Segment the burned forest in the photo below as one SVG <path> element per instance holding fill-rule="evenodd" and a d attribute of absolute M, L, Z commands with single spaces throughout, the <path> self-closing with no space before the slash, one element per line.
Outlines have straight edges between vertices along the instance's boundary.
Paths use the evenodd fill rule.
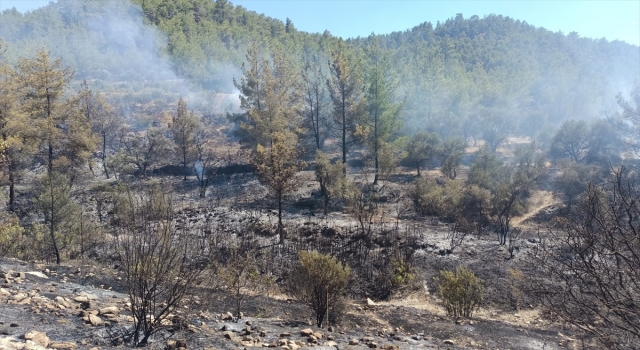
<path fill-rule="evenodd" d="M 427 21 L 405 31 L 351 38 L 297 30 L 291 20 L 281 21 L 224 0 L 60 0 L 24 14 L 10 8 L 0 12 L 0 185 L 0 349 L 99 349 L 141 347 L 152 349 L 247 349 L 252 347 L 338 349 L 604 349 L 640 349 L 640 156 L 640 47 L 628 43 L 554 32 L 500 15 L 464 17 L 461 13 L 435 25 Z"/>

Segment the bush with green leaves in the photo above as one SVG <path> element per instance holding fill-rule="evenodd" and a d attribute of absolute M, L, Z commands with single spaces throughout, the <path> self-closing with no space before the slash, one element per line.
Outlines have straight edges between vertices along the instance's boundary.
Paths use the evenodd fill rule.
<path fill-rule="evenodd" d="M 409 288 L 413 285 L 415 285 L 415 281 L 417 280 L 418 276 L 416 269 L 406 260 L 402 258 L 392 258 L 389 263 L 388 272 L 389 285 L 392 291 L 395 291 L 407 288 Z"/>
<path fill-rule="evenodd" d="M 340 262 L 334 257 L 314 251 L 310 252 L 302 251 L 298 254 L 299 262 L 292 272 L 289 282 L 289 292 L 310 306 L 314 313 L 316 318 L 316 323 L 318 327 L 322 327 L 330 307 L 335 315 L 337 306 L 341 304 L 340 308 L 344 310 L 344 303 L 342 303 L 342 294 L 347 284 L 350 273 L 350 268 Z"/>
<path fill-rule="evenodd" d="M 441 300 L 449 316 L 458 317 L 471 317 L 474 311 L 477 310 L 482 300 L 483 280 L 480 279 L 470 270 L 462 266 L 455 271 L 441 270 L 438 277 L 435 278 L 438 286 L 438 296 Z"/>

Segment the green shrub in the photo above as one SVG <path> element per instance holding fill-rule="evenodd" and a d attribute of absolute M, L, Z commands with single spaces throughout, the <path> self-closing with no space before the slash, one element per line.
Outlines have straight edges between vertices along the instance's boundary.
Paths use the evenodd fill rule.
<path fill-rule="evenodd" d="M 401 289 L 412 284 L 417 278 L 417 273 L 414 267 L 412 266 L 402 258 L 396 259 L 392 258 L 390 262 L 389 271 L 390 286 L 393 291 Z"/>
<path fill-rule="evenodd" d="M 337 318 L 337 311 L 341 311 L 345 308 L 342 302 L 342 293 L 347 284 L 350 273 L 349 267 L 342 264 L 335 258 L 315 251 L 311 252 L 300 251 L 299 256 L 299 263 L 292 273 L 289 283 L 289 291 L 310 306 L 316 317 L 316 322 L 318 327 L 322 327 L 328 308 L 333 309 L 329 316 L 332 318 Z"/>
<path fill-rule="evenodd" d="M 439 276 L 435 278 L 438 285 L 438 295 L 443 303 L 448 315 L 455 317 L 471 317 L 473 313 L 479 306 L 482 301 L 482 288 L 483 281 L 474 275 L 472 271 L 463 267 L 459 267 L 455 272 L 445 270 L 441 270 Z"/>

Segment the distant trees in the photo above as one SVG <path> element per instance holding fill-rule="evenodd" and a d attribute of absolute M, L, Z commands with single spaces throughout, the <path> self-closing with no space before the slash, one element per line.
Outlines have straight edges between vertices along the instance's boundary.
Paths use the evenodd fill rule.
<path fill-rule="evenodd" d="M 123 147 L 118 154 L 114 155 L 111 160 L 112 165 L 127 172 L 127 167 L 133 167 L 133 171 L 145 178 L 150 167 L 166 157 L 166 155 L 171 153 L 173 147 L 171 141 L 166 135 L 166 130 L 160 127 L 151 127 L 146 130 L 141 132 L 123 131 L 121 137 L 120 142 Z"/>
<path fill-rule="evenodd" d="M 459 137 L 451 137 L 444 140 L 439 149 L 439 154 L 442 162 L 440 170 L 442 174 L 446 176 L 450 179 L 455 179 L 457 175 L 456 170 L 463 158 L 466 147 L 465 141 Z"/>
<path fill-rule="evenodd" d="M 617 131 L 606 120 L 601 120 L 594 122 L 590 125 L 585 121 L 569 120 L 564 122 L 552 138 L 549 153 L 552 158 L 556 159 L 567 158 L 578 163 L 592 163 L 607 160 L 616 159 L 620 150 L 620 143 L 617 135 Z"/>
<path fill-rule="evenodd" d="M 614 116 L 613 120 L 626 137 L 626 143 L 631 146 L 637 153 L 640 148 L 640 124 L 640 83 L 636 82 L 633 87 L 627 100 L 622 94 L 617 94 L 618 105 L 622 108 L 622 112 Z"/>
<path fill-rule="evenodd" d="M 439 145 L 440 141 L 437 134 L 433 133 L 423 132 L 421 131 L 414 134 L 408 142 L 405 148 L 406 154 L 405 160 L 416 168 L 418 177 L 421 177 L 421 170 L 422 166 L 429 163 L 438 155 Z"/>

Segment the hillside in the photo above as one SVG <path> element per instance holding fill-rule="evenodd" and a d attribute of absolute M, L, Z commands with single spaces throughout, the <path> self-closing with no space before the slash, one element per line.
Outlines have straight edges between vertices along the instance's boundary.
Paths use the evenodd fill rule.
<path fill-rule="evenodd" d="M 0 349 L 143 347 L 173 350 L 263 347 L 332 349 L 397 348 L 640 349 L 640 321 L 636 302 L 640 299 L 640 160 L 640 47 L 556 33 L 499 15 L 464 17 L 461 13 L 441 24 L 423 23 L 407 31 L 348 39 L 299 31 L 291 21 L 281 22 L 223 0 L 61 0 L 25 15 L 9 9 L 0 13 L 0 277 Z"/>
<path fill-rule="evenodd" d="M 358 58 L 363 70 L 371 63 L 364 52 L 373 40 L 379 40 L 393 58 L 393 71 L 401 83 L 396 98 L 406 100 L 403 116 L 407 130 L 425 129 L 445 135 L 481 136 L 492 128 L 506 129 L 515 134 L 543 138 L 549 127 L 568 119 L 593 119 L 616 109 L 615 95 L 627 95 L 640 71 L 640 49 L 624 43 L 578 37 L 575 33 L 556 33 L 499 15 L 466 18 L 459 14 L 443 23 L 423 23 L 409 30 L 366 38 L 347 39 L 346 43 Z M 136 1 L 137 5 L 101 0 L 81 1 L 63 0 L 24 15 L 7 10 L 0 15 L 0 37 L 9 45 L 2 58 L 14 63 L 19 57 L 29 57 L 42 47 L 49 49 L 53 57 L 60 57 L 73 70 L 77 81 L 89 80 L 96 89 L 109 92 L 117 103 L 126 103 L 128 99 L 116 98 L 120 93 L 142 101 L 170 99 L 176 101 L 178 95 L 189 96 L 193 106 L 202 106 L 213 92 L 236 92 L 233 81 L 241 76 L 240 67 L 250 44 L 257 41 L 267 53 L 279 45 L 302 66 L 304 59 L 312 54 L 327 59 L 340 40 L 327 32 L 319 34 L 299 32 L 291 22 L 286 24 L 223 0 L 168 0 Z"/>

